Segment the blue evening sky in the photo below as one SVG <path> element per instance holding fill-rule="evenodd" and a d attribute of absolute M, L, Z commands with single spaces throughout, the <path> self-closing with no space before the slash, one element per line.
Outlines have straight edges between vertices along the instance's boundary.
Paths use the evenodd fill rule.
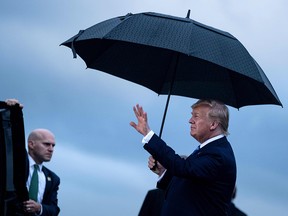
<path fill-rule="evenodd" d="M 76 1 L 60 0 L 41 1 L 31 0 L 21 1 L 13 0 L 1 2 L 0 13 L 1 38 L 0 43 L 0 97 L 2 101 L 8 98 L 18 98 L 24 105 L 25 131 L 27 136 L 32 129 L 40 127 L 47 128 L 55 133 L 57 142 L 52 161 L 45 165 L 57 173 L 61 178 L 59 201 L 62 216 L 96 215 L 103 216 L 109 215 L 132 216 L 137 215 L 147 191 L 155 186 L 158 177 L 147 168 L 147 159 L 149 155 L 142 147 L 141 136 L 129 126 L 129 122 L 135 119 L 132 107 L 137 103 L 141 104 L 148 113 L 151 128 L 158 134 L 167 96 L 159 96 L 146 88 L 95 70 L 88 69 L 81 58 L 73 59 L 70 49 L 59 45 L 83 29 L 110 18 L 130 13 L 157 12 L 186 18 L 187 10 L 191 9 L 190 18 L 230 33 L 239 39 L 263 69 L 273 86 L 284 106 L 267 105 L 243 107 L 239 110 L 230 107 L 231 118 L 229 139 L 236 155 L 238 169 L 236 205 L 248 214 L 257 216 L 284 215 L 288 213 L 288 174 L 287 163 L 288 146 L 286 136 L 288 132 L 287 94 L 288 48 L 287 38 L 288 2 L 284 0 L 257 0 L 249 1 L 205 0 L 201 1 L 191 0 L 147 0 L 143 1 L 127 0 L 118 1 L 114 0 L 96 1 L 88 0 Z M 180 154 L 190 154 L 198 144 L 189 134 L 190 107 L 196 100 L 172 95 L 162 138 Z"/>

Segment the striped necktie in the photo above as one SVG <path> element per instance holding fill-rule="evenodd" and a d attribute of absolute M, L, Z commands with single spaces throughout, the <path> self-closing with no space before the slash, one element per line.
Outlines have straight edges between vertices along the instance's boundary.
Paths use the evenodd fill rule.
<path fill-rule="evenodd" d="M 34 170 L 31 178 L 29 190 L 29 199 L 31 199 L 37 202 L 38 192 L 38 181 L 39 183 L 38 177 L 38 173 L 39 167 L 36 163 L 34 166 Z"/>

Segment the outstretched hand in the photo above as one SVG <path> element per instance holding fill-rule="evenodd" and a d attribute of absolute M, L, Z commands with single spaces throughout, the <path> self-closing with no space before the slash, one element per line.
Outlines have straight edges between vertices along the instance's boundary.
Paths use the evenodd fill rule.
<path fill-rule="evenodd" d="M 138 121 L 137 125 L 134 121 L 130 122 L 130 125 L 134 128 L 140 133 L 144 136 L 145 136 L 149 133 L 150 129 L 148 123 L 147 113 L 145 112 L 144 111 L 142 107 L 137 104 L 137 105 L 133 107 L 133 110 Z"/>

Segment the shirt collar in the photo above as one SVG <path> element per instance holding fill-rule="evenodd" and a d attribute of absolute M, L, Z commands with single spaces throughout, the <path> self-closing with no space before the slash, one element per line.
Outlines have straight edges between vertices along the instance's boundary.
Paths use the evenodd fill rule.
<path fill-rule="evenodd" d="M 221 135 L 218 135 L 207 140 L 201 144 L 200 143 L 200 148 L 202 148 L 206 145 L 210 143 L 223 137 L 224 137 L 224 134 L 219 134 Z"/>
<path fill-rule="evenodd" d="M 30 167 L 34 166 L 36 163 L 32 157 L 28 154 L 29 164 Z M 42 171 L 43 164 L 38 164 L 39 170 Z"/>

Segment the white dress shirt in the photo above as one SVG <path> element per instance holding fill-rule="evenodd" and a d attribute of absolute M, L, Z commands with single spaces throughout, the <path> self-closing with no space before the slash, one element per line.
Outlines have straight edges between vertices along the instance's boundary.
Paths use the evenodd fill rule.
<path fill-rule="evenodd" d="M 46 179 L 44 174 L 42 170 L 43 166 L 43 164 L 38 164 L 39 169 L 38 172 L 38 191 L 37 202 L 41 204 L 42 202 L 45 190 L 46 183 Z M 34 166 L 36 163 L 30 155 L 28 155 L 29 161 L 29 175 L 26 184 L 27 190 L 29 191 L 30 184 L 31 180 L 34 170 Z M 42 213 L 42 204 L 41 207 L 40 216 Z"/>

